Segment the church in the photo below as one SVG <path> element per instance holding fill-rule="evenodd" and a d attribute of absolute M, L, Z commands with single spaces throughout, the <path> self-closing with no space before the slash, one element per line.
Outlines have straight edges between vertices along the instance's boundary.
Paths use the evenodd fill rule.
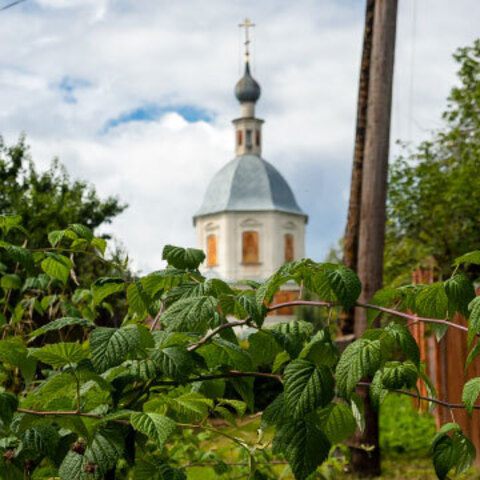
<path fill-rule="evenodd" d="M 233 120 L 235 148 L 235 157 L 216 173 L 208 187 L 201 206 L 193 218 L 199 248 L 206 252 L 206 260 L 202 267 L 202 273 L 208 277 L 219 278 L 233 284 L 242 279 L 261 281 L 266 279 L 285 263 L 303 258 L 305 254 L 305 229 L 308 217 L 299 206 L 287 181 L 273 165 L 262 158 L 262 126 L 265 121 L 255 116 L 255 108 L 261 94 L 261 88 L 250 72 L 248 29 L 252 25 L 247 19 L 244 24 L 246 34 L 244 74 L 235 87 L 235 95 L 240 105 L 240 116 Z"/>

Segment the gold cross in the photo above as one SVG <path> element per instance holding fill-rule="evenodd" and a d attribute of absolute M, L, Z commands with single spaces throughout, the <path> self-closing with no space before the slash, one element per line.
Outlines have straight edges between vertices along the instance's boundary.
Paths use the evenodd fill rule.
<path fill-rule="evenodd" d="M 250 42 L 249 35 L 249 28 L 251 28 L 255 27 L 255 24 L 251 23 L 251 22 L 247 17 L 244 22 L 245 23 L 239 24 L 240 29 L 241 28 L 245 28 L 245 43 L 244 41 L 245 47 L 245 58 L 248 63 L 249 57 L 249 46 Z"/>

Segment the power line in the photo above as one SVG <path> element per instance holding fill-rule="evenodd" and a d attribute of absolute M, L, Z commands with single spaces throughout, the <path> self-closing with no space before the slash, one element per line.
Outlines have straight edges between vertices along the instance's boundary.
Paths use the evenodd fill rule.
<path fill-rule="evenodd" d="M 26 0 L 17 0 L 5 6 L 0 8 L 0 12 L 8 9 L 16 5 L 25 1 Z"/>

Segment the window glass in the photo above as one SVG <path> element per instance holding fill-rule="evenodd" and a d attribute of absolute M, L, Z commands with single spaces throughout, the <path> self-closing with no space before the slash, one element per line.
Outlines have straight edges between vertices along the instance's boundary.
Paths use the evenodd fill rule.
<path fill-rule="evenodd" d="M 242 263 L 259 263 L 259 237 L 258 232 L 252 231 L 248 231 L 242 233 Z"/>
<path fill-rule="evenodd" d="M 207 235 L 207 265 L 208 267 L 212 267 L 217 265 L 217 239 L 216 235 Z"/>
<path fill-rule="evenodd" d="M 284 253 L 285 262 L 290 262 L 294 260 L 294 238 L 292 234 L 286 234 L 285 236 Z"/>

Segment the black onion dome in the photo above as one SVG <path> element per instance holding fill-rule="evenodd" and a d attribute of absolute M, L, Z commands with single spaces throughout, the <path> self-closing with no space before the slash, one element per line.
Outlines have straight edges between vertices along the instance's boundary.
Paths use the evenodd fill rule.
<path fill-rule="evenodd" d="M 255 103 L 259 98 L 261 93 L 261 89 L 259 85 L 256 81 L 251 75 L 248 60 L 245 65 L 245 71 L 244 75 L 237 83 L 235 89 L 235 95 L 240 103 L 249 102 Z"/>

